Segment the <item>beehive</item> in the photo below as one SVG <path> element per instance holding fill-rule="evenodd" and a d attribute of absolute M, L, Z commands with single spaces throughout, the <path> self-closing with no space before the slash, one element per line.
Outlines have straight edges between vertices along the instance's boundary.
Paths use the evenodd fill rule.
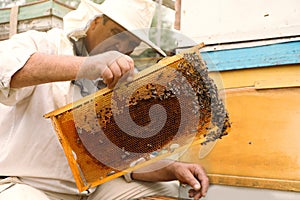
<path fill-rule="evenodd" d="M 0 41 L 5 40 L 12 36 L 13 34 L 20 33 L 30 30 L 47 31 L 53 28 L 63 28 L 63 22 L 62 18 L 69 12 L 76 9 L 65 4 L 64 4 L 57 0 L 39 0 L 19 6 L 15 6 L 11 8 L 0 8 Z"/>
<path fill-rule="evenodd" d="M 60 141 L 65 151 L 76 181 L 78 188 L 82 191 L 95 186 L 122 175 L 130 171 L 171 155 L 178 155 L 191 145 L 202 144 L 218 139 L 227 134 L 230 124 L 224 105 L 218 94 L 218 90 L 213 80 L 209 77 L 207 69 L 199 53 L 199 46 L 185 52 L 165 59 L 137 74 L 131 82 L 120 81 L 112 91 L 106 88 L 50 113 L 44 116 L 51 118 Z M 141 159 L 145 162 L 139 164 Z"/>

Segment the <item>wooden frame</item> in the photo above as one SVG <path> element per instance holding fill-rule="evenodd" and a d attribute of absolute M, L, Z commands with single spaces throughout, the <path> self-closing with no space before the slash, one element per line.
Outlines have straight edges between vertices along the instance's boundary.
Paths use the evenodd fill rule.
<path fill-rule="evenodd" d="M 109 109 L 114 111 L 123 113 L 125 112 L 123 108 L 129 106 L 131 101 L 125 106 L 117 106 L 112 103 L 113 101 L 118 102 L 120 98 L 113 98 L 113 93 L 123 99 L 128 96 L 134 99 L 140 99 L 138 107 L 147 107 L 149 102 L 155 104 L 167 102 L 169 97 L 159 98 L 154 97 L 149 91 L 153 91 L 153 87 L 149 88 L 148 83 L 162 85 L 170 83 L 174 84 L 178 80 L 187 80 L 181 75 L 177 77 L 177 69 L 185 61 L 185 57 L 181 54 L 179 54 L 163 60 L 137 74 L 132 82 L 119 85 L 112 90 L 106 88 L 98 91 L 77 101 L 53 111 L 45 115 L 46 118 L 50 118 L 67 157 L 79 191 L 83 191 L 125 174 L 131 171 L 172 155 L 179 156 L 189 147 L 194 145 L 198 146 L 208 138 L 212 141 L 212 137 L 222 137 L 216 133 L 226 133 L 228 126 L 228 118 L 224 119 L 224 126 L 217 128 L 215 123 L 211 122 L 212 111 L 208 108 L 195 107 L 195 101 L 190 101 L 189 97 L 195 100 L 194 92 L 187 94 L 189 88 L 186 88 L 181 96 L 171 96 L 172 100 L 187 99 L 184 103 L 179 106 L 173 101 L 167 105 L 163 104 L 167 110 L 170 121 L 166 121 L 161 130 L 152 137 L 140 137 L 147 140 L 151 138 L 151 143 L 138 140 L 133 144 L 131 138 L 124 140 L 124 136 L 114 129 L 105 129 L 109 126 L 120 127 L 119 124 L 114 122 L 117 116 L 113 115 L 101 117 L 101 113 L 110 114 Z M 145 112 L 139 112 L 144 116 L 136 118 L 136 113 L 130 115 L 122 116 L 122 119 L 140 119 L 147 122 Z M 117 136 L 116 142 L 120 142 L 123 148 L 119 147 L 115 148 L 111 139 L 110 135 Z M 196 69 L 195 68 L 187 70 L 190 77 L 200 76 Z M 196 114 L 191 115 L 191 108 L 201 111 L 203 118 L 198 118 Z M 134 154 L 135 150 L 139 146 L 148 152 Z M 135 129 L 136 134 L 142 134 L 147 133 L 147 129 L 142 128 L 142 131 Z M 208 100 L 216 102 L 217 92 L 215 87 L 215 95 Z M 144 162 L 132 165 L 132 163 L 143 158 Z M 125 120 L 126 127 L 134 126 Z M 131 155 L 123 158 L 122 158 L 125 151 Z M 201 60 L 198 67 L 206 67 Z M 156 143 L 160 144 L 153 151 L 152 148 Z M 159 91 L 154 92 L 160 95 L 165 93 Z M 127 151 L 132 145 L 134 150 Z M 209 93 L 202 91 L 202 96 Z M 182 88 L 175 84 L 177 90 Z M 199 91 L 201 90 L 197 87 L 192 89 Z M 223 108 L 219 103 L 217 109 Z M 200 44 L 196 49 L 200 48 L 204 44 Z M 107 118 L 110 123 L 104 123 Z M 203 70 L 201 76 L 206 75 Z M 120 96 L 118 94 L 118 90 L 122 92 Z M 153 152 L 156 152 L 155 156 L 151 156 Z M 197 86 L 194 81 L 191 85 Z M 185 85 L 181 81 L 179 85 Z M 172 129 L 178 125 L 178 129 Z M 108 134 L 102 134 L 106 130 Z M 175 109 L 179 107 L 180 112 Z M 136 90 L 136 94 L 131 92 Z M 148 97 L 143 99 L 143 95 Z M 207 100 L 201 98 L 203 102 Z M 214 131 L 209 132 L 210 128 Z M 149 143 L 151 147 L 149 151 Z M 194 49 L 191 50 L 195 53 Z"/>

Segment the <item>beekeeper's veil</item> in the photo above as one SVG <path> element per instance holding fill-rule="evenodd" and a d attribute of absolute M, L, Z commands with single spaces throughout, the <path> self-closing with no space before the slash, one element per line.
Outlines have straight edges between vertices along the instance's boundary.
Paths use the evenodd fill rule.
<path fill-rule="evenodd" d="M 86 36 L 86 32 L 89 27 L 90 22 L 100 15 L 104 14 L 120 25 L 128 31 L 153 48 L 158 52 L 164 56 L 166 56 L 165 52 L 156 45 L 151 41 L 149 39 L 148 35 L 148 31 L 151 25 L 152 19 L 154 15 L 155 9 L 155 3 L 151 0 L 106 0 L 101 4 L 97 4 L 89 0 L 81 0 L 81 2 L 76 10 L 69 12 L 64 18 L 64 29 L 67 35 L 75 41 L 81 38 Z"/>

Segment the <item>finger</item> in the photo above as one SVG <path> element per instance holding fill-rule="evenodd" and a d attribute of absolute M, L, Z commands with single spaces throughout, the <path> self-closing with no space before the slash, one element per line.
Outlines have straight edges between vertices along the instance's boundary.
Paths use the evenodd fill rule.
<path fill-rule="evenodd" d="M 189 185 L 195 190 L 198 191 L 196 190 L 200 190 L 201 187 L 199 182 L 198 181 L 195 177 L 194 174 L 190 173 L 185 173 L 184 177 L 183 175 L 184 181 L 185 183 Z"/>
<path fill-rule="evenodd" d="M 114 74 L 114 77 L 112 82 L 109 86 L 110 88 L 115 86 L 120 78 L 121 76 L 125 75 L 125 79 L 126 77 L 127 81 L 131 81 L 133 79 L 133 75 L 134 71 L 133 72 L 134 67 L 133 60 L 128 56 L 124 55 L 115 60 L 115 61 L 110 67 Z"/>
<path fill-rule="evenodd" d="M 206 196 L 209 185 L 209 182 L 207 178 L 207 181 L 201 181 L 202 189 L 201 187 L 201 192 L 202 196 L 206 197 L 204 196 Z"/>
<path fill-rule="evenodd" d="M 193 197 L 194 197 L 194 200 L 198 200 L 202 197 L 206 197 L 202 195 L 201 192 L 196 192 Z"/>
<path fill-rule="evenodd" d="M 103 82 L 108 85 L 109 84 L 112 82 L 113 78 L 113 74 L 111 70 L 107 67 L 103 70 L 102 74 Z"/>
<path fill-rule="evenodd" d="M 127 79 L 125 80 L 130 81 L 132 81 L 134 76 L 134 62 L 132 58 L 126 55 L 124 56 L 127 61 L 129 65 L 129 69 L 130 68 L 128 72 L 127 73 Z"/>
<path fill-rule="evenodd" d="M 125 55 L 121 57 L 116 60 L 116 61 L 119 66 L 121 70 L 122 74 L 124 74 L 131 70 L 132 68 L 133 70 L 133 62 L 131 58 L 127 56 L 125 56 Z"/>
<path fill-rule="evenodd" d="M 120 67 L 117 63 L 118 62 L 113 62 L 109 67 L 109 68 L 111 71 L 113 75 L 113 79 L 112 80 L 108 86 L 110 88 L 114 87 L 117 82 L 122 75 L 122 73 Z"/>
<path fill-rule="evenodd" d="M 124 55 L 125 58 L 129 64 L 131 70 L 135 69 L 134 68 L 134 62 L 132 58 L 130 56 Z"/>
<path fill-rule="evenodd" d="M 199 200 L 202 196 L 201 192 L 199 191 L 195 191 L 194 189 L 190 189 L 188 192 L 190 198 L 194 198 L 194 200 Z"/>
<path fill-rule="evenodd" d="M 203 196 L 207 196 L 206 195 L 209 185 L 209 180 L 203 168 L 202 167 L 198 167 L 195 171 L 195 174 L 198 180 L 200 181 L 201 185 L 201 192 Z"/>
<path fill-rule="evenodd" d="M 124 77 L 121 79 L 128 81 L 126 82 L 131 82 L 133 80 L 134 74 L 134 70 L 131 70 L 122 75 Z"/>
<path fill-rule="evenodd" d="M 126 80 L 129 82 L 133 80 L 134 74 L 134 70 L 130 70 L 127 74 L 128 74 Z"/>

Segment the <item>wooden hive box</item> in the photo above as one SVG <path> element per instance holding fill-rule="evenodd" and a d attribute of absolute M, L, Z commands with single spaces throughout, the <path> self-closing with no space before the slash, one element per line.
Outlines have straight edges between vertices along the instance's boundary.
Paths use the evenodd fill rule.
<path fill-rule="evenodd" d="M 275 44 L 235 49 L 231 49 L 208 52 L 210 56 L 219 67 L 219 69 L 227 69 L 220 72 L 222 78 L 226 96 L 225 100 L 231 123 L 230 137 L 224 137 L 220 143 L 220 139 L 211 151 L 202 156 L 200 146 L 192 146 L 180 159 L 183 161 L 200 163 L 204 166 L 212 184 L 238 186 L 300 192 L 300 148 L 299 144 L 300 138 L 299 130 L 300 108 L 300 56 L 300 41 L 294 41 Z"/>
<path fill-rule="evenodd" d="M 82 191 L 98 185 L 136 169 L 171 155 L 178 156 L 191 145 L 205 143 L 211 140 L 215 140 L 227 134 L 229 123 L 227 113 L 220 98 L 214 81 L 208 76 L 207 69 L 200 55 L 193 50 L 193 53 L 179 54 L 165 59 L 137 74 L 131 82 L 120 81 L 113 90 L 105 89 L 100 90 L 75 102 L 45 115 L 46 118 L 51 118 L 57 134 L 66 154 L 79 190 Z"/>
<path fill-rule="evenodd" d="M 54 27 L 61 28 L 63 27 L 62 17 L 74 8 L 71 7 L 60 2 L 56 0 L 42 0 L 36 2 L 30 3 L 23 5 L 10 8 L 4 8 L 0 9 L 0 40 L 4 40 L 9 38 L 14 34 L 24 32 L 29 30 L 46 31 Z"/>

